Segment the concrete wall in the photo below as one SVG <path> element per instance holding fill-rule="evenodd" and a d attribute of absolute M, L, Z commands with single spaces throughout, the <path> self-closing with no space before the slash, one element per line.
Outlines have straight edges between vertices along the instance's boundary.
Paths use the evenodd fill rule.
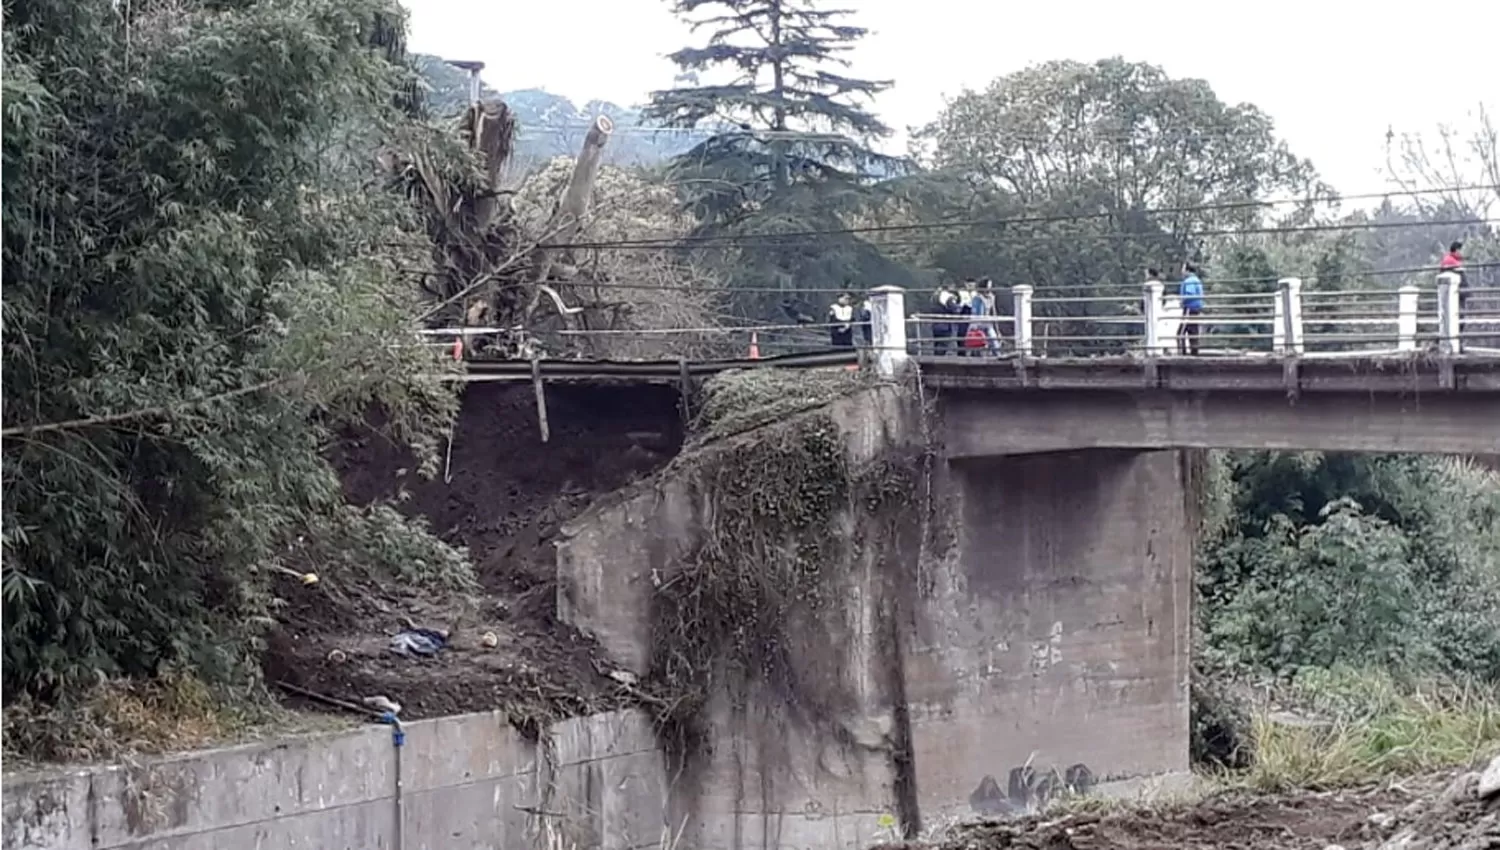
<path fill-rule="evenodd" d="M 915 513 L 905 527 L 906 546 L 898 540 L 904 529 L 883 528 L 846 563 L 824 565 L 820 582 L 826 596 L 845 603 L 807 613 L 778 637 L 791 649 L 796 694 L 753 680 L 734 692 L 717 691 L 699 718 L 710 744 L 671 760 L 671 821 L 684 827 L 682 846 L 703 850 L 776 847 L 786 850 L 865 846 L 880 832 L 880 822 L 896 815 L 894 654 L 889 645 L 895 626 L 891 579 L 903 557 L 916 560 Z M 658 586 L 670 581 L 704 538 L 705 524 L 713 521 L 707 488 L 719 485 L 699 478 L 726 446 L 712 445 L 682 456 L 673 467 L 648 484 L 598 506 L 568 527 L 558 548 L 559 604 L 563 617 L 597 638 L 614 659 L 644 676 L 652 664 L 652 600 Z M 857 467 L 909 445 L 916 428 L 899 390 L 886 388 L 834 404 L 831 414 L 846 437 L 849 462 Z M 870 535 L 857 505 L 851 505 L 835 519 L 836 536 Z"/>
<path fill-rule="evenodd" d="M 687 823 L 687 846 L 706 848 L 843 848 L 867 845 L 894 816 L 907 828 L 1032 807 L 1068 778 L 1086 790 L 1115 780 L 1183 772 L 1188 769 L 1188 698 L 1191 543 L 1178 452 L 1096 451 L 937 463 L 929 501 L 916 493 L 906 521 L 893 530 L 850 516 L 837 533 L 879 538 L 848 563 L 824 564 L 823 575 L 843 609 L 784 637 L 797 645 L 798 681 L 812 683 L 843 711 L 832 728 L 804 724 L 786 695 L 761 682 L 739 692 L 719 691 L 708 707 L 709 747 L 680 774 L 673 768 L 672 821 Z M 651 602 L 656 586 L 671 580 L 713 519 L 693 473 L 705 459 L 691 452 L 651 484 L 578 520 L 557 554 L 563 614 L 645 675 L 652 659 Z M 878 391 L 834 406 L 854 460 L 908 450 L 922 438 L 914 413 L 895 391 Z"/>
<path fill-rule="evenodd" d="M 1185 508 L 1183 465 L 1177 452 L 1088 452 L 954 462 L 947 470 L 940 524 L 951 545 L 924 568 L 924 587 L 903 657 L 918 804 L 925 822 L 1023 810 L 1063 779 L 1087 788 L 1098 782 L 1188 770 L 1189 653 L 1192 543 Z"/>
<path fill-rule="evenodd" d="M 526 740 L 498 714 L 467 715 L 410 723 L 399 756 L 388 726 L 187 754 L 140 764 L 7 776 L 3 791 L 3 845 L 8 850 L 249 850 L 253 848 L 306 848 L 310 850 L 489 850 L 551 847 L 610 850 L 655 846 L 662 833 L 665 773 L 648 719 L 637 712 L 618 712 L 556 723 L 539 743 Z M 402 790 L 399 815 L 396 794 L 398 774 Z"/>

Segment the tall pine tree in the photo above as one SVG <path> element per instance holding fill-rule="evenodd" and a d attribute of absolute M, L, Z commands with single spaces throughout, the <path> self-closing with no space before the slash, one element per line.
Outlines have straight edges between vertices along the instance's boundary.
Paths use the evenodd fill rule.
<path fill-rule="evenodd" d="M 845 56 L 868 30 L 846 23 L 849 10 L 815 8 L 813 0 L 677 0 L 673 11 L 692 22 L 694 31 L 710 30 L 706 46 L 681 49 L 670 56 L 690 85 L 654 93 L 646 115 L 669 126 L 713 130 L 713 135 L 674 161 L 673 171 L 701 225 L 700 235 L 752 237 L 777 231 L 834 228 L 869 197 L 871 188 L 880 180 L 905 171 L 905 161 L 876 152 L 872 144 L 892 131 L 865 107 L 873 96 L 891 87 L 891 82 L 858 79 L 835 72 L 848 66 Z M 781 286 L 793 300 L 825 300 L 806 291 L 845 285 L 862 286 L 865 278 L 899 283 L 907 276 L 871 245 L 852 236 L 838 236 L 815 245 L 806 240 L 772 245 L 765 239 L 742 242 L 725 261 L 733 284 L 743 287 Z M 738 299 L 742 311 L 765 315 L 782 296 L 761 293 Z M 723 81 L 699 82 L 700 72 Z"/>

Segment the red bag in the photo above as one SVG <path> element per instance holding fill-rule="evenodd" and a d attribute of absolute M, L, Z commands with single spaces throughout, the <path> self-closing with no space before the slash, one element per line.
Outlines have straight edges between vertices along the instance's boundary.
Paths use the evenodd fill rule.
<path fill-rule="evenodd" d="M 971 327 L 967 332 L 963 342 L 963 346 L 968 349 L 981 349 L 985 347 L 987 342 L 986 336 L 982 328 L 978 327 Z"/>

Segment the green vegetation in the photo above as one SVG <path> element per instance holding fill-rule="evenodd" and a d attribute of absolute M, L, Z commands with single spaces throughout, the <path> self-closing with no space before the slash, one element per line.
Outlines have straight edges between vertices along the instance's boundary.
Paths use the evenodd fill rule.
<path fill-rule="evenodd" d="M 1266 711 L 1255 715 L 1251 729 L 1255 760 L 1237 781 L 1263 791 L 1341 787 L 1479 762 L 1500 748 L 1500 692 L 1495 685 L 1438 683 L 1400 685 L 1387 673 L 1354 672 L 1343 667 L 1306 669 L 1284 687 L 1283 696 L 1316 716 L 1312 722 L 1288 722 Z"/>
<path fill-rule="evenodd" d="M 1009 74 L 938 109 L 910 161 L 878 152 L 886 130 L 866 101 L 891 84 L 839 74 L 840 59 L 865 33 L 844 13 L 769 0 L 680 0 L 675 11 L 694 20 L 722 12 L 725 32 L 675 54 L 683 85 L 656 94 L 645 113 L 557 104 L 534 91 L 512 97 L 519 137 L 498 118 L 476 153 L 453 124 L 463 74 L 429 57 L 406 57 L 400 8 L 385 0 L 187 0 L 170 4 L 35 0 L 7 8 L 3 43 L 4 667 L 8 751 L 78 758 L 108 750 L 67 736 L 209 738 L 247 725 L 238 708 L 256 697 L 258 638 L 278 614 L 285 572 L 317 571 L 326 581 L 467 590 L 473 581 L 466 558 L 388 506 L 350 507 L 324 454 L 343 428 L 372 412 L 431 469 L 457 403 L 440 379 L 446 360 L 404 342 L 419 323 L 474 316 L 533 335 L 574 322 L 621 335 L 578 347 L 621 358 L 745 350 L 726 326 L 786 319 L 787 301 L 811 302 L 814 319 L 837 287 L 907 283 L 915 310 L 936 281 L 979 274 L 1061 295 L 1136 295 L 1144 266 L 1202 262 L 1210 292 L 1263 291 L 1293 273 L 1315 289 L 1378 288 L 1424 279 L 1445 243 L 1461 237 L 1475 266 L 1500 254 L 1487 214 L 1500 194 L 1464 191 L 1410 139 L 1392 150 L 1392 180 L 1439 192 L 1351 213 L 1310 200 L 1329 191 L 1254 105 L 1224 103 L 1205 81 L 1175 79 L 1146 62 L 1051 62 Z M 1204 479 L 1195 750 L 1206 760 L 1252 766 L 1251 782 L 1274 785 L 1445 763 L 1494 739 L 1492 688 L 1500 681 L 1500 487 L 1494 471 L 1470 460 L 1248 453 L 1211 456 Z M 725 545 L 699 559 L 714 600 L 738 628 L 806 584 L 808 552 L 778 550 L 766 541 L 806 538 L 841 500 L 887 493 L 893 470 L 851 471 L 829 456 L 814 415 L 782 446 L 725 449 L 723 475 L 768 483 L 740 501 L 718 488 Z M 660 141 L 661 169 L 606 168 L 593 184 L 595 207 L 569 231 L 588 247 L 538 249 L 571 164 L 512 152 L 556 130 L 554 154 L 577 151 L 587 119 L 600 112 L 683 130 Z M 859 386 L 857 375 L 799 376 L 796 390 L 744 375 L 709 390 L 700 425 L 720 437 L 804 411 Z M 1272 724 L 1242 694 L 1259 689 L 1331 718 L 1318 732 Z M 1482 122 L 1469 145 L 1482 173 L 1500 174 L 1493 127 Z M 536 285 L 545 282 L 581 310 L 577 320 L 549 313 Z M 159 707 L 195 730 L 130 725 Z M 1090 312 L 1118 308 L 1052 302 L 1037 312 L 1070 310 L 1088 334 Z M 701 84 L 692 74 L 727 69 L 742 76 L 727 85 Z M 678 678 L 699 676 L 710 657 L 687 655 Z M 692 336 L 629 337 L 640 329 L 693 329 Z M 1310 761 L 1313 740 L 1335 754 Z M 413 97 L 421 72 L 430 102 Z M 1323 702 L 1353 692 L 1337 712 Z"/>
<path fill-rule="evenodd" d="M 390 344 L 409 335 L 417 294 L 392 263 L 423 261 L 421 248 L 401 249 L 421 233 L 404 198 L 377 189 L 373 152 L 421 129 L 408 118 L 410 74 L 401 60 L 399 9 L 388 3 L 299 0 L 116 5 L 105 0 L 40 0 L 8 7 L 4 25 L 4 678 L 8 720 L 24 718 L 26 700 L 83 711 L 100 680 L 174 674 L 234 685 L 245 700 L 258 663 L 257 638 L 276 605 L 277 584 L 309 563 L 333 580 L 383 576 L 462 588 L 472 579 L 465 558 L 389 508 L 345 505 L 337 476 L 322 454 L 340 427 L 378 405 L 392 435 L 413 445 L 428 463 L 457 406 L 453 392 L 436 379 L 442 363 L 420 348 Z"/>
<path fill-rule="evenodd" d="M 848 19 L 851 12 L 772 0 L 678 0 L 673 9 L 685 20 L 712 33 L 703 45 L 683 48 L 668 57 L 683 71 L 678 88 L 655 92 L 645 116 L 668 127 L 711 130 L 712 135 L 674 159 L 667 173 L 698 222 L 695 236 L 727 241 L 727 249 L 711 251 L 726 270 L 738 308 L 752 315 L 775 313 L 778 296 L 752 289 L 781 287 L 787 296 L 814 285 L 838 286 L 869 278 L 895 282 L 910 280 L 906 268 L 887 260 L 868 240 L 845 234 L 828 234 L 810 244 L 737 242 L 775 231 L 829 230 L 830 225 L 860 214 L 882 195 L 873 189 L 877 181 L 905 172 L 909 163 L 876 151 L 874 143 L 892 133 L 868 108 L 868 100 L 893 83 L 852 78 L 843 73 L 844 55 L 868 33 Z M 699 82 L 698 73 L 733 75 L 725 84 Z"/>
<path fill-rule="evenodd" d="M 829 724 L 824 731 L 833 735 L 847 696 L 837 685 L 839 657 L 820 650 L 846 632 L 844 601 L 857 579 L 849 571 L 865 557 L 899 551 L 902 533 L 915 533 L 924 507 L 914 502 L 921 461 L 915 454 L 852 462 L 844 430 L 826 404 L 857 386 L 834 378 L 832 372 L 810 398 L 793 391 L 805 374 L 731 373 L 710 380 L 704 426 L 728 428 L 687 456 L 678 473 L 688 477 L 692 518 L 699 522 L 681 571 L 665 580 L 652 599 L 652 681 L 667 694 L 661 717 L 664 741 L 681 756 L 701 756 L 702 712 L 715 686 L 743 689 L 758 685 L 784 695 L 791 718 L 805 724 Z M 765 412 L 768 400 L 801 397 L 814 408 L 779 407 L 775 420 L 746 418 Z M 738 430 L 764 425 L 752 435 L 735 436 Z"/>
<path fill-rule="evenodd" d="M 1411 456 L 1371 457 L 1246 453 L 1214 457 L 1199 565 L 1200 640 L 1194 706 L 1194 754 L 1204 763 L 1250 768 L 1247 780 L 1259 786 L 1324 784 L 1469 761 L 1500 742 L 1500 487 L 1500 473 L 1468 459 Z M 1270 703 L 1316 721 L 1309 725 L 1271 722 Z"/>

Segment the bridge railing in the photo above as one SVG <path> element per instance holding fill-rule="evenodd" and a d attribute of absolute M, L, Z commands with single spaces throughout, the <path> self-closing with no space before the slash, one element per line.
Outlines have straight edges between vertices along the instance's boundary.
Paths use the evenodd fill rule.
<path fill-rule="evenodd" d="M 1179 298 L 1160 282 L 1145 283 L 1136 294 L 1071 296 L 1037 293 L 1030 285 L 1011 286 L 1008 305 L 1000 292 L 997 315 L 956 315 L 933 313 L 931 306 L 908 313 L 905 289 L 881 286 L 869 292 L 870 322 L 855 322 L 850 344 L 867 352 L 885 371 L 907 357 L 1080 357 L 1108 355 L 1153 358 L 1188 356 L 1341 357 L 1433 351 L 1451 355 L 1466 352 L 1500 354 L 1500 288 L 1467 288 L 1461 297 L 1458 276 L 1440 273 L 1429 287 L 1408 284 L 1395 289 L 1305 290 L 1300 279 L 1287 277 L 1265 292 L 1206 293 L 1200 313 L 1184 317 Z M 670 340 L 688 335 L 723 340 L 723 356 L 750 357 L 829 351 L 842 325 L 804 322 L 703 328 L 558 330 L 566 336 L 626 335 Z M 474 337 L 525 338 L 518 329 L 465 327 L 424 330 L 424 343 L 451 349 L 455 358 L 467 358 Z M 544 354 L 521 351 L 520 360 Z"/>
<path fill-rule="evenodd" d="M 917 312 L 906 317 L 906 352 L 918 356 L 953 354 L 972 356 L 1074 357 L 1112 354 L 1145 357 L 1200 356 L 1294 356 L 1317 357 L 1364 356 L 1433 350 L 1447 354 L 1500 352 L 1500 311 L 1500 289 L 1468 288 L 1461 294 L 1458 275 L 1438 274 L 1433 287 L 1407 284 L 1397 288 L 1305 291 L 1299 278 L 1283 278 L 1271 292 L 1207 293 L 1200 313 L 1185 317 L 1178 295 L 1165 292 L 1165 284 L 1152 281 L 1143 286 L 1141 295 L 1038 296 L 1030 286 L 1018 285 L 1011 289 L 1011 315 L 992 317 L 959 316 Z M 975 327 L 995 327 L 997 338 L 984 345 L 962 343 L 965 334 Z M 875 291 L 878 299 L 899 299 L 901 294 L 888 287 Z"/>

